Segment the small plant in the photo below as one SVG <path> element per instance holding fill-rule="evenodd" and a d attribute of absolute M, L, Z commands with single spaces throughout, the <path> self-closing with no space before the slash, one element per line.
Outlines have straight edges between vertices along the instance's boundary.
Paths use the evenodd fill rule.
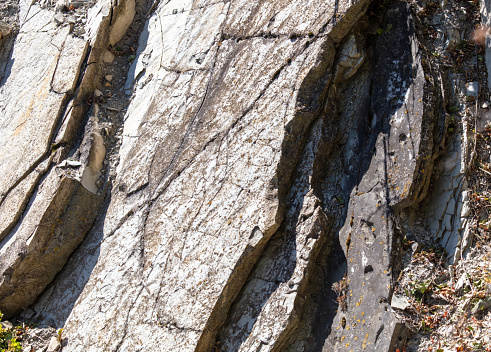
<path fill-rule="evenodd" d="M 415 298 L 417 302 L 421 302 L 423 297 L 426 293 L 430 292 L 430 288 L 431 284 L 430 282 L 415 282 L 410 291 L 410 295 L 415 297 Z"/>
<path fill-rule="evenodd" d="M 410 247 L 413 242 L 414 244 L 414 242 L 409 240 L 405 235 L 402 239 L 402 245 L 404 249 L 405 250 L 406 250 Z"/>
<path fill-rule="evenodd" d="M 459 112 L 460 108 L 459 107 L 454 105 L 455 106 L 448 106 L 447 109 L 449 113 L 455 113 Z"/>
<path fill-rule="evenodd" d="M 474 351 L 486 351 L 486 347 L 484 346 L 482 342 L 473 342 L 473 347 Z"/>
<path fill-rule="evenodd" d="M 339 204 L 342 206 L 346 203 L 345 202 L 342 196 L 338 195 L 337 197 L 336 195 L 336 198 Z"/>
<path fill-rule="evenodd" d="M 212 352 L 221 352 L 222 350 L 221 346 L 221 342 L 220 341 L 216 341 L 213 347 Z"/>
<path fill-rule="evenodd" d="M 449 132 L 453 132 L 456 126 L 455 116 L 451 116 L 449 120 L 448 125 L 447 131 Z M 448 109 L 452 108 L 454 107 L 451 107 Z"/>
<path fill-rule="evenodd" d="M 422 331 L 426 333 L 430 333 L 432 330 L 437 328 L 440 322 L 439 316 L 435 315 L 425 315 L 421 321 L 421 323 L 420 327 Z"/>
<path fill-rule="evenodd" d="M 334 283 L 332 286 L 333 291 L 335 292 L 337 296 L 337 300 L 339 304 L 341 311 L 345 312 L 347 309 L 347 294 L 348 286 L 347 277 L 345 276 L 339 281 Z"/>
<path fill-rule="evenodd" d="M 4 328 L 3 325 L 0 325 L 0 352 L 22 352 L 22 347 L 20 343 L 16 339 L 16 330 L 8 328 Z M 0 323 L 2 319 L 3 315 L 0 311 Z"/>

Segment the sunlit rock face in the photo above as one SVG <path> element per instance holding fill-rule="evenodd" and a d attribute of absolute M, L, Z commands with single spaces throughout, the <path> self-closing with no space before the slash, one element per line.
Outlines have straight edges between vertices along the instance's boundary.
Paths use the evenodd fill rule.
<path fill-rule="evenodd" d="M 442 197 L 426 202 L 436 160 L 444 149 L 446 122 L 442 78 L 421 46 L 418 20 L 405 2 L 393 2 L 387 6 L 361 1 L 170 0 L 152 3 L 127 0 L 114 4 L 103 0 L 77 9 L 70 3 L 19 3 L 17 11 L 0 29 L 0 310 L 9 318 L 21 314 L 48 326 L 63 328 L 62 351 L 392 351 L 404 345 L 405 332 L 390 306 L 400 237 L 407 228 L 407 213 L 427 202 L 436 223 L 447 212 L 463 211 Z M 454 244 L 458 232 L 436 226 L 435 234 Z M 120 47 L 129 35 L 138 37 L 138 44 L 124 52 Z M 105 74 L 124 61 L 127 67 L 113 77 Z M 339 301 L 331 286 L 342 279 L 343 287 Z M 123 108 L 110 108 L 111 98 L 126 102 Z M 118 112 L 122 118 L 106 122 Z M 453 142 L 452 154 L 460 144 Z"/>

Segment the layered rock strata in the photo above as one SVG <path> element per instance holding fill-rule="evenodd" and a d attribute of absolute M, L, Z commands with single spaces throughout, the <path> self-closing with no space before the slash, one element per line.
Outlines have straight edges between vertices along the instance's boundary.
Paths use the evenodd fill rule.
<path fill-rule="evenodd" d="M 63 11 L 75 11 L 69 2 L 55 6 L 20 3 L 18 22 L 10 22 L 0 57 L 0 101 L 2 142 L 0 146 L 0 310 L 10 317 L 20 313 L 47 325 L 63 329 L 63 351 L 391 351 L 403 347 L 406 332 L 390 307 L 399 242 L 412 225 L 408 219 L 423 203 L 433 212 L 434 234 L 443 237 L 448 248 L 456 250 L 460 226 L 444 220 L 466 210 L 455 201 L 465 183 L 448 184 L 444 177 L 462 178 L 463 171 L 452 166 L 437 183 L 433 167 L 445 148 L 448 123 L 446 77 L 441 75 L 424 45 L 420 20 L 405 2 L 380 3 L 341 1 L 244 1 L 173 0 L 151 3 L 128 1 L 113 4 L 102 0 L 92 6 L 83 22 L 67 23 Z M 125 31 L 140 20 L 139 44 L 128 57 L 132 64 L 123 83 L 113 89 L 127 94 L 129 102 L 114 137 L 99 118 L 108 112 L 101 78 L 111 66 Z M 438 193 L 440 189 L 450 196 L 426 202 L 428 190 Z M 449 157 L 461 155 L 457 140 Z M 337 283 L 339 298 L 331 288 Z"/>
<path fill-rule="evenodd" d="M 69 256 L 83 239 L 97 216 L 103 197 L 93 182 L 88 181 L 86 169 L 96 175 L 102 167 L 105 151 L 100 139 L 97 123 L 89 123 L 85 129 L 84 143 L 77 146 L 79 131 L 83 126 L 88 109 L 87 100 L 94 88 L 100 61 L 99 42 L 106 42 L 106 37 L 120 29 L 113 30 L 114 24 L 107 19 L 93 17 L 97 24 L 97 31 L 84 39 L 73 34 L 73 24 L 56 22 L 55 10 L 38 3 L 32 4 L 21 2 L 15 7 L 13 3 L 6 7 L 5 12 L 17 8 L 16 16 L 4 17 L 10 20 L 7 24 L 10 29 L 2 41 L 2 62 L 0 66 L 0 107 L 2 114 L 0 156 L 0 222 L 1 258 L 0 310 L 9 317 L 28 307 L 62 268 Z M 74 146 L 78 154 L 78 160 L 73 160 Z"/>

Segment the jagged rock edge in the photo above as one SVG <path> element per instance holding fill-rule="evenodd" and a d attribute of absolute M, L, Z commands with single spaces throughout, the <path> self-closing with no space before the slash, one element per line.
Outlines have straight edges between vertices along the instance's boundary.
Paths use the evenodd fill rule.
<path fill-rule="evenodd" d="M 281 226 L 286 212 L 288 195 L 292 186 L 293 176 L 299 164 L 301 156 L 311 132 L 313 126 L 320 117 L 327 102 L 328 93 L 331 88 L 334 68 L 335 68 L 335 59 L 329 62 L 323 60 L 329 49 L 334 48 L 336 43 L 331 37 L 338 38 L 340 43 L 357 22 L 365 13 L 370 2 L 358 1 L 341 20 L 347 21 L 346 18 L 354 12 L 355 19 L 350 25 L 340 29 L 336 26 L 332 33 L 323 34 L 330 21 L 328 21 L 320 33 L 311 39 L 315 40 L 327 36 L 324 49 L 318 55 L 317 66 L 313 67 L 303 80 L 297 100 L 297 106 L 311 108 L 314 103 L 304 104 L 312 92 L 321 91 L 314 111 L 307 111 L 299 107 L 297 113 L 289 124 L 296 133 L 291 133 L 290 138 L 284 138 L 282 143 L 280 160 L 277 171 L 277 181 L 279 203 L 275 219 L 275 225 L 265 231 L 263 238 L 253 247 L 248 247 L 249 250 L 242 254 L 212 311 L 195 350 L 197 352 L 205 352 L 210 350 L 215 342 L 216 335 L 225 322 L 230 308 L 238 296 L 249 274 L 253 269 L 270 239 Z M 231 128 L 251 109 L 287 65 L 286 63 L 277 70 L 272 79 L 258 96 L 233 124 Z M 327 233 L 316 246 L 309 264 L 314 263 L 318 254 L 323 252 L 324 242 L 328 240 Z M 273 350 L 278 351 L 287 340 L 288 336 L 282 333 Z M 283 330 L 289 332 L 295 329 L 295 323 L 289 319 L 289 326 Z M 292 156 L 285 156 L 285 151 L 296 145 Z M 319 88 L 318 84 L 313 90 L 312 82 L 319 82 L 323 82 Z M 232 37 L 228 39 L 246 40 L 250 37 L 236 38 Z M 305 115 L 311 115 L 310 120 L 305 124 Z M 307 47 L 303 47 L 295 56 L 300 55 Z M 269 39 L 270 35 L 258 35 Z M 301 93 L 302 89 L 306 93 L 304 97 Z M 205 148 L 211 142 L 205 143 Z M 159 197 L 152 197 L 152 201 Z M 238 286 L 232 290 L 231 286 Z M 300 285 L 305 288 L 308 285 Z M 298 294 L 295 303 L 299 298 Z"/>
<path fill-rule="evenodd" d="M 73 93 L 69 91 L 65 93 L 56 118 L 50 133 L 49 143 L 46 151 L 31 167 L 7 192 L 0 203 L 0 205 L 17 186 L 44 162 L 48 160 L 46 167 L 40 171 L 29 193 L 25 195 L 25 200 L 15 219 L 1 235 L 6 238 L 20 223 L 33 200 L 35 194 L 44 181 L 60 161 L 66 159 L 70 150 L 79 137 L 77 137 L 86 117 L 88 107 L 87 100 L 94 90 L 102 72 L 101 67 L 103 54 L 111 31 L 123 16 L 117 16 L 113 20 L 112 13 L 113 7 L 111 6 L 110 15 L 102 18 L 96 35 L 91 46 L 86 44 L 83 55 L 79 60 L 79 69 L 77 74 L 74 78 L 74 86 Z M 91 219 L 85 219 L 85 223 L 90 225 L 71 252 L 75 251 L 98 217 L 98 212 L 103 200 L 102 196 L 93 194 L 98 200 L 93 203 L 97 209 Z M 4 317 L 9 318 L 18 313 L 19 309 L 25 309 L 27 305 L 23 304 L 22 307 L 17 307 L 14 314 L 12 309 Z M 52 276 L 48 282 L 43 283 L 43 288 L 36 296 L 40 295 L 56 275 Z M 115 8 L 125 5 L 125 1 L 118 3 Z M 63 126 L 65 135 L 60 135 Z M 73 193 L 70 198 L 75 197 L 77 193 Z M 52 91 L 52 79 L 49 87 Z M 57 272 L 63 270 L 62 265 Z M 59 56 L 56 64 L 57 66 L 60 58 Z M 92 191 L 86 191 L 89 195 Z M 68 254 L 66 261 L 70 258 Z"/>

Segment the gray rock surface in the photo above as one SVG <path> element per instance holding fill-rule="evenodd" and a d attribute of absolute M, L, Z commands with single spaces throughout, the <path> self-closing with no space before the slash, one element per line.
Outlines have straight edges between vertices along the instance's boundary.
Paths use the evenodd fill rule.
<path fill-rule="evenodd" d="M 69 256 L 82 240 L 96 218 L 103 199 L 94 186 L 87 190 L 82 186 L 86 177 L 65 173 L 55 168 L 55 164 L 65 158 L 76 142 L 73 137 L 85 118 L 86 106 L 85 102 L 95 78 L 94 69 L 98 59 L 92 50 L 90 57 L 94 63 L 91 67 L 82 69 L 88 49 L 88 41 L 71 35 L 69 27 L 57 26 L 52 22 L 53 12 L 36 4 L 21 2 L 19 8 L 18 23 L 9 23 L 12 28 L 20 27 L 11 40 L 12 47 L 5 46 L 2 54 L 4 71 L 0 79 L 0 106 L 1 114 L 0 135 L 3 141 L 0 145 L 0 266 L 0 309 L 8 318 L 28 307 L 65 264 Z M 81 154 L 88 154 L 83 167 L 97 173 L 101 167 L 101 156 L 94 159 L 92 149 L 97 149 L 104 159 L 103 147 L 93 137 Z M 97 135 L 97 125 L 86 134 Z M 104 22 L 100 21 L 100 34 L 105 32 Z M 90 41 L 97 42 L 95 37 Z"/>
<path fill-rule="evenodd" d="M 1 311 L 7 316 L 12 316 L 32 303 L 66 262 L 69 256 L 82 240 L 89 229 L 91 224 L 90 219 L 94 219 L 102 200 L 100 196 L 92 193 L 81 186 L 80 182 L 65 176 L 60 178 L 53 170 L 47 176 L 25 214 L 26 219 L 5 238 L 0 255 L 0 271 L 2 275 L 0 282 L 0 303 Z"/>
<path fill-rule="evenodd" d="M 52 20 L 72 4 L 61 0 L 55 4 L 20 2 L 18 32 L 7 32 L 13 47 L 0 47 L 0 179 L 0 309 L 8 318 L 25 311 L 43 325 L 64 329 L 61 342 L 51 333 L 52 350 L 77 351 L 392 351 L 403 346 L 406 331 L 391 309 L 405 306 L 392 296 L 401 232 L 408 227 L 407 214 L 424 203 L 431 232 L 455 252 L 469 214 L 464 192 L 465 138 L 451 140 L 441 179 L 435 178 L 434 165 L 443 149 L 448 119 L 444 110 L 444 80 L 420 42 L 418 20 L 405 2 L 392 2 L 388 8 L 370 7 L 370 1 L 252 1 L 171 0 L 159 2 L 99 0 L 81 17 L 70 16 L 69 22 Z M 113 87 L 130 102 L 123 108 L 107 109 L 108 87 Z M 140 27 L 138 46 L 122 52 L 125 34 Z M 130 64 L 125 78 L 108 71 L 123 60 Z M 124 117 L 108 122 L 108 111 L 120 111 Z M 332 286 L 341 281 L 346 285 L 337 298 Z M 427 201 L 428 190 L 439 196 Z"/>
<path fill-rule="evenodd" d="M 98 340 L 99 348 L 132 350 L 141 343 L 144 348 L 152 350 L 165 346 L 165 350 L 208 350 L 213 343 L 216 332 L 267 241 L 282 222 L 292 172 L 301 151 L 306 132 L 320 108 L 332 75 L 330 66 L 335 54 L 334 43 L 327 29 L 313 38 L 299 31 L 297 39 L 292 37 L 297 25 L 280 22 L 273 27 L 271 36 L 259 34 L 243 40 L 238 35 L 248 35 L 262 27 L 252 21 L 240 34 L 229 28 L 234 20 L 229 3 L 196 4 L 171 2 L 162 5 L 150 19 L 134 64 L 133 98 L 127 112 L 115 187 L 103 226 L 104 240 L 100 246 L 99 258 L 117 258 L 122 265 L 115 271 L 99 260 L 79 299 L 66 325 L 70 348 L 77 350 L 85 348 L 78 341 Z M 327 23 L 332 15 L 333 7 L 323 5 L 310 10 L 294 21 L 307 24 L 322 15 Z M 89 289 L 104 277 L 108 284 L 103 307 L 96 290 Z M 360 2 L 346 14 L 346 20 L 356 21 L 366 6 Z M 106 311 L 99 325 L 96 311 Z M 319 32 L 322 26 L 320 22 L 316 27 L 304 30 Z M 108 318 L 117 325 L 103 323 Z M 170 113 L 172 120 L 160 117 Z M 160 274 L 161 270 L 168 272 L 164 279 Z M 305 229 L 305 237 L 313 230 Z M 81 308 L 85 314 L 74 313 Z M 179 12 L 173 15 L 176 5 Z"/>

